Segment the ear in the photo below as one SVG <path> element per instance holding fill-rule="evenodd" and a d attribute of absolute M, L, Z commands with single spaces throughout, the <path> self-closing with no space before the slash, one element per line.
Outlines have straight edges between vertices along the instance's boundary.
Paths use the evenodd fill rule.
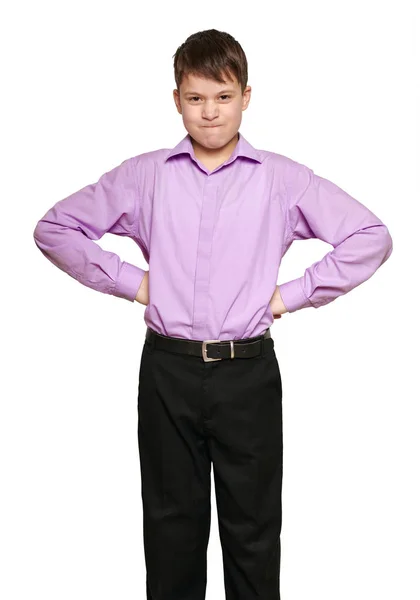
<path fill-rule="evenodd" d="M 248 107 L 251 97 L 251 93 L 252 89 L 251 86 L 246 86 L 243 94 L 242 105 L 242 110 L 246 110 L 247 106 Z"/>
<path fill-rule="evenodd" d="M 182 114 L 182 110 L 179 93 L 177 89 L 174 89 L 173 91 L 173 95 L 176 106 L 179 113 L 180 114 Z"/>

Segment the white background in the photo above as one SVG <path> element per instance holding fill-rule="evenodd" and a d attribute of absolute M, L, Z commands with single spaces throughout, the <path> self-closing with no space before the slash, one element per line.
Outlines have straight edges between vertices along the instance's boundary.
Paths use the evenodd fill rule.
<path fill-rule="evenodd" d="M 32 235 L 36 223 L 54 203 L 86 185 L 128 157 L 151 150 L 174 147 L 186 133 L 173 100 L 173 54 L 191 33 L 213 27 L 231 33 L 247 52 L 252 97 L 239 129 L 254 147 L 280 153 L 305 164 L 347 191 L 368 207 L 388 226 L 395 248 L 389 260 L 370 280 L 325 307 L 304 309 L 276 320 L 271 328 L 283 381 L 284 451 L 281 600 L 420 600 L 419 441 L 419 169 L 419 51 L 415 47 L 414 2 L 340 1 L 170 3 L 85 1 L 8 3 L 1 8 L 2 102 L 1 164 L 2 168 L 2 356 L 0 435 L 1 474 L 0 595 L 4 600 L 121 600 L 146 599 L 142 530 L 141 482 L 137 442 L 137 393 L 139 362 L 145 333 L 144 306 L 88 289 L 52 265 L 35 246 Z M 332 248 L 320 240 L 294 243 L 281 264 L 278 284 L 295 278 Z M 207 599 L 224 599 L 222 559 L 212 478 L 212 521 L 208 555 Z M 133 241 L 106 234 L 99 245 L 144 268 L 149 267 Z"/>

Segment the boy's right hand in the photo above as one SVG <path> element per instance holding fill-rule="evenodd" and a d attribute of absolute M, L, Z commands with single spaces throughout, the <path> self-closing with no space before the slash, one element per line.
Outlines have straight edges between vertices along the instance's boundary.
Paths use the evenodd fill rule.
<path fill-rule="evenodd" d="M 277 284 L 272 297 L 270 301 L 270 307 L 272 311 L 274 319 L 281 318 L 282 314 L 284 314 L 288 311 L 283 302 L 282 298 L 280 294 L 278 285 Z"/>
<path fill-rule="evenodd" d="M 135 300 L 140 303 L 146 305 L 148 305 L 149 301 L 149 271 L 146 271 L 145 276 L 144 276 L 136 296 Z"/>

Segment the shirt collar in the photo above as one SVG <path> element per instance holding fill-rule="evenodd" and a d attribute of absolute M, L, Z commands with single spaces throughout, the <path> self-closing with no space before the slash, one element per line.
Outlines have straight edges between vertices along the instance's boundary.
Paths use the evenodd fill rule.
<path fill-rule="evenodd" d="M 238 132 L 238 141 L 228 161 L 231 162 L 238 156 L 243 156 L 255 160 L 260 163 L 263 162 L 259 152 L 248 142 L 240 132 Z M 196 159 L 190 136 L 188 133 L 174 148 L 172 148 L 165 160 L 166 161 L 173 156 L 188 153 L 194 161 Z"/>

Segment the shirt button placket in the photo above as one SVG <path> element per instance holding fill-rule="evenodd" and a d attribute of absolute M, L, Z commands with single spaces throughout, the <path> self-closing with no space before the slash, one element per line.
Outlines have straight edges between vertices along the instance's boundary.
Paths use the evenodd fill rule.
<path fill-rule="evenodd" d="M 195 339 L 209 339 L 208 318 L 208 300 L 210 273 L 210 267 L 213 235 L 217 205 L 217 185 L 211 183 L 211 179 L 207 176 L 203 192 L 201 218 L 199 228 L 194 296 L 193 333 Z"/>

